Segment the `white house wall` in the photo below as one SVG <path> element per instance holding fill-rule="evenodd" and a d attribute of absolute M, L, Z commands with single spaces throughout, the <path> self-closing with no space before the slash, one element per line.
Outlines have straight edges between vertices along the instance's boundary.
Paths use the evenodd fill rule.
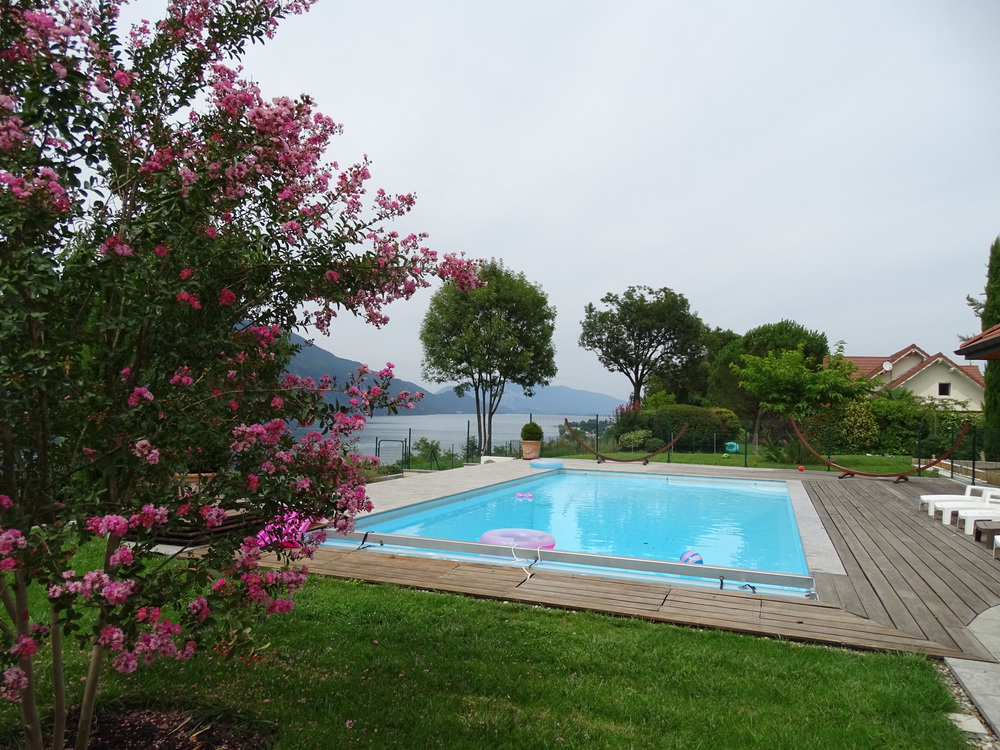
<path fill-rule="evenodd" d="M 942 362 L 935 362 L 900 385 L 920 397 L 942 400 L 947 399 L 967 402 L 969 410 L 978 411 L 982 409 L 983 389 L 962 372 Z M 951 383 L 951 394 L 947 396 L 939 396 L 939 383 Z"/>

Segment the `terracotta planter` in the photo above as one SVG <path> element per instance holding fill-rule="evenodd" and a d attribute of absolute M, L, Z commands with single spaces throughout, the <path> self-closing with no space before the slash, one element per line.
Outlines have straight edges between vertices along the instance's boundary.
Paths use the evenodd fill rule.
<path fill-rule="evenodd" d="M 542 441 L 537 441 L 521 440 L 522 458 L 526 460 L 534 459 L 539 457 Z"/>

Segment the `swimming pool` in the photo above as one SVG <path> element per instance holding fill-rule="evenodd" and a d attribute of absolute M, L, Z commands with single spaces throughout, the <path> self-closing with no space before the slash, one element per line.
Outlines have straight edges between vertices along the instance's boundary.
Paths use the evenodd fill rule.
<path fill-rule="evenodd" d="M 597 572 L 603 575 L 608 571 L 579 571 L 579 564 L 600 568 L 613 558 L 616 573 L 630 577 L 650 575 L 689 575 L 689 571 L 717 586 L 719 577 L 737 584 L 741 581 L 766 583 L 773 579 L 780 588 L 811 589 L 807 565 L 786 483 L 779 481 L 722 479 L 563 469 L 550 471 L 357 519 L 355 538 L 369 542 L 377 537 L 379 545 L 420 545 L 428 555 L 443 550 L 474 555 L 483 532 L 501 528 L 524 528 L 550 533 L 556 540 L 554 551 L 517 550 L 510 558 L 540 558 L 546 567 L 568 565 L 576 572 Z M 680 565 L 680 559 L 688 550 L 700 553 L 705 565 Z M 789 574 L 776 578 L 768 573 Z"/>

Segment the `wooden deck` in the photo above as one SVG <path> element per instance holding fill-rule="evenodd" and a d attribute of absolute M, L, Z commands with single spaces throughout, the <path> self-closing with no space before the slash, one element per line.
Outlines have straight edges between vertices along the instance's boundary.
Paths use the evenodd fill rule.
<path fill-rule="evenodd" d="M 935 656 L 996 661 L 966 627 L 976 615 L 1000 603 L 1000 564 L 987 548 L 952 527 L 945 527 L 916 508 L 920 493 L 960 493 L 961 487 L 942 479 L 914 478 L 904 484 L 857 478 L 838 480 L 834 473 L 775 473 L 767 477 L 801 479 L 843 564 L 847 575 L 816 574 L 819 601 L 736 593 L 678 585 L 639 582 L 542 571 L 527 576 L 520 568 L 403 556 L 368 551 L 320 550 L 309 569 L 318 574 L 555 607 L 583 610 L 855 648 L 917 652 Z"/>

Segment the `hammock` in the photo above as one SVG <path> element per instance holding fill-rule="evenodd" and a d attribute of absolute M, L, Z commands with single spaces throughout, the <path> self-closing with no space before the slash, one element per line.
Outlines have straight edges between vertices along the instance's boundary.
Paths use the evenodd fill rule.
<path fill-rule="evenodd" d="M 660 449 L 654 452 L 641 457 L 626 459 L 615 458 L 603 455 L 586 445 L 574 432 L 567 419 L 564 420 L 565 425 L 570 434 L 579 445 L 589 452 L 597 456 L 599 464 L 605 461 L 620 462 L 631 462 L 642 461 L 643 465 L 649 464 L 649 459 L 666 451 L 671 448 L 684 433 L 689 424 L 685 422 L 679 433 L 666 445 Z"/>
<path fill-rule="evenodd" d="M 811 447 L 801 432 L 795 420 L 791 419 L 792 426 L 801 443 L 808 451 L 825 465 L 843 472 L 838 478 L 842 479 L 847 477 L 860 476 L 874 478 L 884 478 L 895 477 L 894 482 L 908 481 L 908 475 L 920 472 L 929 469 L 946 460 L 962 441 L 970 427 L 970 423 L 966 422 L 956 441 L 941 457 L 928 464 L 903 472 L 883 473 L 871 473 L 858 471 L 846 468 L 826 459 Z"/>

